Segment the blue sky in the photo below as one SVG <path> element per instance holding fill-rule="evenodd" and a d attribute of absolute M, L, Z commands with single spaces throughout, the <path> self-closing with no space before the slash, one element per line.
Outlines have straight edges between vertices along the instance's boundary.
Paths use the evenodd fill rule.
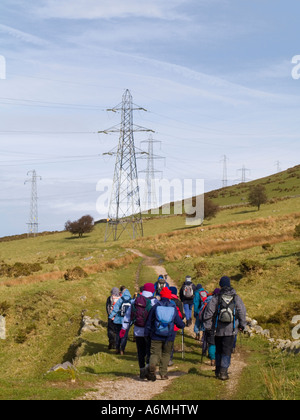
<path fill-rule="evenodd" d="M 118 135 L 101 135 L 96 132 L 120 123 L 120 115 L 105 111 L 119 103 L 126 88 L 130 90 L 134 103 L 146 108 L 148 112 L 135 112 L 134 123 L 155 130 L 154 138 L 162 142 L 154 151 L 167 159 L 155 161 L 156 168 L 163 171 L 163 177 L 169 179 L 204 179 L 206 191 L 222 186 L 222 156 L 227 155 L 228 184 L 235 183 L 241 176 L 241 167 L 246 166 L 249 180 L 276 173 L 278 161 L 282 170 L 299 164 L 299 127 L 300 81 L 292 78 L 292 57 L 300 53 L 298 30 L 299 2 L 271 0 L 143 0 L 31 0 L 26 2 L 18 0 L 2 0 L 0 4 L 0 54 L 6 61 L 6 79 L 0 79 L 0 213 L 0 236 L 26 232 L 30 200 L 30 184 L 24 184 L 28 171 L 35 169 L 42 179 L 38 184 L 40 230 L 61 230 L 68 219 L 73 220 L 88 213 L 97 219 L 106 215 L 96 213 L 96 201 L 99 196 L 96 187 L 98 180 L 113 177 L 114 158 L 101 155 L 117 145 Z M 147 133 L 135 133 L 136 147 L 147 138 Z M 138 170 L 146 169 L 146 160 L 138 160 Z"/>

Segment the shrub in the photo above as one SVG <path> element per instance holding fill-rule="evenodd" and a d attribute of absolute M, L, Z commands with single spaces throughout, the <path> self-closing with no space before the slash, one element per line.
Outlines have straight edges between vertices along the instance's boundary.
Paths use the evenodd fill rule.
<path fill-rule="evenodd" d="M 68 269 L 66 273 L 64 275 L 65 280 L 67 281 L 76 280 L 87 277 L 89 275 L 80 267 L 78 266 L 72 269 Z"/>
<path fill-rule="evenodd" d="M 263 267 L 261 263 L 257 261 L 248 259 L 245 259 L 240 262 L 240 270 L 242 274 L 248 274 L 254 272 L 260 271 Z"/>
<path fill-rule="evenodd" d="M 294 233 L 294 237 L 297 239 L 300 239 L 300 224 L 299 224 L 297 225 L 296 225 Z"/>
<path fill-rule="evenodd" d="M 208 266 L 206 261 L 202 260 L 198 261 L 197 260 L 194 264 L 194 268 L 196 272 L 197 277 L 202 277 L 208 274 L 209 270 Z"/>

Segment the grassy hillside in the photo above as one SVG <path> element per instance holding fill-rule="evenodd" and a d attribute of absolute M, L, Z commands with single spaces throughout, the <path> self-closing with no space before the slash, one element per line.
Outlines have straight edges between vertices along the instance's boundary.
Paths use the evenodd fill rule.
<path fill-rule="evenodd" d="M 300 164 L 294 167 L 282 172 L 249 182 L 243 183 L 212 191 L 207 194 L 213 201 L 222 206 L 241 204 L 247 202 L 247 197 L 251 186 L 259 184 L 265 186 L 267 195 L 270 201 L 271 200 L 281 199 L 285 197 L 292 197 L 300 195 Z"/>
<path fill-rule="evenodd" d="M 160 217 L 144 221 L 145 237 L 132 241 L 128 233 L 118 242 L 103 243 L 105 225 L 98 224 L 92 233 L 81 239 L 72 237 L 67 232 L 0 243 L 0 315 L 6 316 L 7 338 L 0 341 L 0 399 L 71 399 L 81 395 L 102 377 L 115 378 L 138 373 L 135 345 L 130 339 L 126 357 L 121 359 L 108 350 L 105 323 L 97 332 L 85 334 L 78 339 L 82 312 L 106 321 L 105 302 L 112 287 L 124 285 L 133 293 L 144 282 L 157 280 L 153 269 L 142 266 L 141 259 L 130 252 L 127 248 L 136 248 L 149 255 L 158 256 L 179 287 L 187 274 L 192 275 L 195 283 L 201 283 L 210 291 L 217 286 L 219 278 L 225 274 L 231 276 L 233 285 L 244 301 L 250 316 L 257 319 L 261 325 L 270 329 L 272 336 L 291 339 L 291 320 L 294 315 L 300 315 L 300 242 L 293 237 L 295 226 L 300 223 L 300 197 L 281 200 L 275 200 L 261 207 L 261 211 L 249 207 L 225 208 L 213 219 L 198 227 L 186 226 L 184 216 Z M 235 398 L 272 399 L 299 399 L 299 357 L 277 355 L 269 352 L 269 345 L 265 341 L 244 339 L 243 346 L 248 365 Z M 187 359 L 181 360 L 180 354 L 175 355 L 177 367 L 187 374 L 180 379 L 176 379 L 162 399 L 203 398 L 209 399 L 222 398 L 222 384 L 211 381 L 210 375 L 201 375 L 197 369 L 200 357 L 199 346 L 191 335 L 186 337 Z M 78 370 L 75 384 L 68 374 L 60 375 L 46 374 L 56 364 L 73 360 Z M 64 273 L 78 265 L 86 272 L 84 277 L 66 281 Z M 295 178 L 286 176 L 287 182 Z M 200 389 L 207 389 L 205 396 Z M 30 272 L 33 268 L 32 263 L 37 271 Z"/>

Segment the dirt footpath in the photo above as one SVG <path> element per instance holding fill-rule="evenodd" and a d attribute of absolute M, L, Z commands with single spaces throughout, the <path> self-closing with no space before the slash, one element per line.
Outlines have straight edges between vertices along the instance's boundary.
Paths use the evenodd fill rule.
<path fill-rule="evenodd" d="M 176 370 L 176 364 L 168 371 L 169 380 L 161 380 L 159 374 L 155 382 L 140 379 L 138 375 L 134 377 L 126 377 L 121 379 L 109 380 L 104 380 L 97 383 L 94 387 L 99 389 L 90 392 L 78 399 L 83 400 L 150 400 L 154 397 L 160 394 L 170 385 L 171 381 L 185 374 Z M 230 377 L 229 381 L 223 382 L 226 387 L 226 399 L 230 399 L 235 393 L 242 370 L 246 365 L 240 352 L 238 350 L 233 354 L 231 366 L 229 370 Z M 167 273 L 164 267 L 157 264 L 157 259 L 149 257 L 134 249 L 130 249 L 130 251 L 143 258 L 143 264 L 149 266 L 155 270 L 158 275 Z M 213 370 L 208 361 L 200 366 L 200 370 Z M 189 335 L 193 336 L 193 325 L 185 329 Z M 168 281 L 170 285 L 176 286 L 173 281 L 168 275 Z"/>

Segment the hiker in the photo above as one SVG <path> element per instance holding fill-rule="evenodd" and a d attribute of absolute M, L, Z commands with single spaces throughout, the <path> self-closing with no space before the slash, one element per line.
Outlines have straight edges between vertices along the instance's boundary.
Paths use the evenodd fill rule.
<path fill-rule="evenodd" d="M 155 288 L 155 292 L 156 296 L 160 296 L 160 294 L 161 290 L 165 287 L 169 288 L 169 285 L 167 281 L 167 275 L 159 275 L 158 279 L 154 285 Z"/>
<path fill-rule="evenodd" d="M 170 301 L 172 293 L 167 287 L 164 287 L 160 293 L 161 298 L 150 311 L 145 327 L 145 336 L 149 336 L 151 339 L 151 351 L 149 368 L 149 372 L 147 379 L 152 381 L 156 381 L 156 366 L 159 365 L 159 374 L 163 380 L 168 379 L 168 365 L 173 344 L 175 338 L 174 323 L 178 328 L 183 329 L 185 326 L 184 322 L 180 319 L 174 302 Z"/>
<path fill-rule="evenodd" d="M 175 287 L 170 287 L 171 295 L 171 301 L 175 303 L 177 311 L 179 316 L 182 320 L 185 318 L 183 306 L 182 302 L 179 299 L 177 295 L 177 288 Z M 174 330 L 175 334 L 174 335 L 174 339 L 172 348 L 170 356 L 170 360 L 168 365 L 171 366 L 173 365 L 174 345 L 175 339 L 176 339 L 177 331 L 179 331 L 179 329 L 175 324 L 174 326 Z"/>
<path fill-rule="evenodd" d="M 246 308 L 241 298 L 237 295 L 235 290 L 231 286 L 230 278 L 224 275 L 220 280 L 219 285 L 221 288 L 219 295 L 215 295 L 208 304 L 204 314 L 204 327 L 210 334 L 214 333 L 215 337 L 216 353 L 216 367 L 215 374 L 218 379 L 225 380 L 229 380 L 228 371 L 231 361 L 231 356 L 234 343 L 238 330 L 243 331 L 246 325 Z"/>
<path fill-rule="evenodd" d="M 123 285 L 120 290 L 121 290 L 121 294 L 120 298 L 116 303 L 109 317 L 111 319 L 112 319 L 115 326 L 116 336 L 116 354 L 120 354 L 123 355 L 124 353 L 127 342 L 129 329 L 127 330 L 124 337 L 120 338 L 120 331 L 122 327 L 123 319 L 128 309 L 131 305 L 131 295 L 129 291 Z"/>
<path fill-rule="evenodd" d="M 201 331 L 203 331 L 202 340 L 202 358 L 208 351 L 208 358 L 209 358 L 211 362 L 211 366 L 215 366 L 215 357 L 216 351 L 215 340 L 215 336 L 214 331 L 209 331 L 205 330 L 203 323 L 204 323 L 204 319 L 205 311 L 207 307 L 213 296 L 218 295 L 219 295 L 221 289 L 217 288 L 213 291 L 214 292 L 208 294 L 207 298 L 201 306 L 198 317 L 199 319 L 199 323 Z"/>
<path fill-rule="evenodd" d="M 108 349 L 115 349 L 116 347 L 116 333 L 115 326 L 113 322 L 114 318 L 110 319 L 109 317 L 113 309 L 116 302 L 120 299 L 120 295 L 118 287 L 114 287 L 111 291 L 111 295 L 107 298 L 106 307 L 106 309 L 108 317 L 108 321 L 107 332 L 109 343 Z"/>
<path fill-rule="evenodd" d="M 192 282 L 191 276 L 186 276 L 185 281 L 182 286 L 180 290 L 180 299 L 182 302 L 184 307 L 184 311 L 186 318 L 186 325 L 187 327 L 191 325 L 192 323 L 192 311 L 193 305 L 194 295 L 196 288 L 196 287 Z"/>
<path fill-rule="evenodd" d="M 140 369 L 140 379 L 145 379 L 148 373 L 150 357 L 150 347 L 151 341 L 149 337 L 145 337 L 144 333 L 146 320 L 152 307 L 157 303 L 157 299 L 154 297 L 155 289 L 153 283 L 146 283 L 141 289 L 132 303 L 123 320 L 122 328 L 120 332 L 120 338 L 124 337 L 129 329 L 131 324 L 134 323 L 134 334 L 137 350 L 139 367 Z"/>
<path fill-rule="evenodd" d="M 194 294 L 194 298 L 193 302 L 194 306 L 194 314 L 195 320 L 194 331 L 196 335 L 196 339 L 199 340 L 201 339 L 201 332 L 203 332 L 203 329 L 200 329 L 200 320 L 199 315 L 200 309 L 204 303 L 207 298 L 209 294 L 202 286 L 201 284 L 197 284 L 196 289 Z"/>

